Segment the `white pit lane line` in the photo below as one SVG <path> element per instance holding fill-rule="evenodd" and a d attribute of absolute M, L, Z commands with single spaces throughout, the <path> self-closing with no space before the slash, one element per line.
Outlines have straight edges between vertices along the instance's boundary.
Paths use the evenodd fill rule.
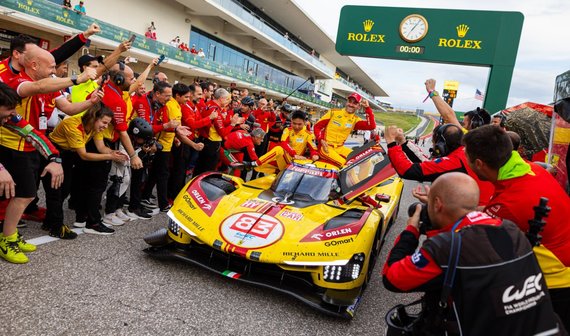
<path fill-rule="evenodd" d="M 30 239 L 26 239 L 27 242 L 36 246 L 41 245 L 55 241 L 57 241 L 61 239 L 47 235 L 44 236 L 42 236 Z M 71 229 L 71 230 L 79 235 L 83 234 L 84 233 L 82 228 L 73 228 L 75 229 Z"/>

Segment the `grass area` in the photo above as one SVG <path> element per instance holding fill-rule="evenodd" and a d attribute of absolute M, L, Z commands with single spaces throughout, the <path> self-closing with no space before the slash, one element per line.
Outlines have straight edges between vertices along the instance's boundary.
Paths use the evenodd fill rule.
<path fill-rule="evenodd" d="M 380 122 L 384 124 L 385 126 L 396 125 L 401 128 L 406 132 L 412 129 L 417 126 L 420 122 L 421 118 L 411 114 L 397 113 L 379 112 L 375 112 L 375 119 Z"/>
<path fill-rule="evenodd" d="M 429 122 L 427 127 L 421 136 L 424 136 L 432 133 L 435 125 L 434 120 L 433 118 L 429 118 Z"/>

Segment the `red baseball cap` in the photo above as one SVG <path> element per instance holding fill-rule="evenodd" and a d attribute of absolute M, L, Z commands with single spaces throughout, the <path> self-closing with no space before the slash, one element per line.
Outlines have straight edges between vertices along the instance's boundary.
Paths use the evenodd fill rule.
<path fill-rule="evenodd" d="M 359 95 L 359 94 L 355 92 L 351 94 L 348 98 L 354 98 L 358 104 L 359 103 L 360 103 L 362 99 L 361 95 Z"/>

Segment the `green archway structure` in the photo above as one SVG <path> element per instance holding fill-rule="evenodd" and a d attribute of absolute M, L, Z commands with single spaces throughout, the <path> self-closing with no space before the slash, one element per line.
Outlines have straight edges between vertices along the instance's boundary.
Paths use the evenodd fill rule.
<path fill-rule="evenodd" d="M 336 50 L 343 55 L 456 64 L 491 67 L 485 96 L 484 107 L 492 113 L 505 108 L 507 100 L 519 43 L 524 17 L 521 12 L 510 12 L 387 7 L 363 6 L 344 6 L 341 11 L 336 44 Z"/>

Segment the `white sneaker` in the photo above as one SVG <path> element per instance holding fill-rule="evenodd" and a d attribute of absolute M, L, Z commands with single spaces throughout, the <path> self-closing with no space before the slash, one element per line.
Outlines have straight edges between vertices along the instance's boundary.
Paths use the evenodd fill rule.
<path fill-rule="evenodd" d="M 77 222 L 77 221 L 73 223 L 73 226 L 77 228 L 84 228 L 86 226 L 86 222 Z"/>
<path fill-rule="evenodd" d="M 125 213 L 123 209 L 118 209 L 117 211 L 116 209 L 115 215 L 121 220 L 125 222 L 127 222 L 133 220 L 135 220 L 126 214 Z"/>
<path fill-rule="evenodd" d="M 117 216 L 115 213 L 109 213 L 111 214 L 106 214 L 103 218 L 103 222 L 106 224 L 115 226 L 119 226 L 124 225 L 125 222 L 118 217 Z"/>
<path fill-rule="evenodd" d="M 160 213 L 160 209 L 158 208 L 154 208 L 156 209 L 147 209 L 147 213 L 148 213 L 153 216 L 158 214 Z"/>

